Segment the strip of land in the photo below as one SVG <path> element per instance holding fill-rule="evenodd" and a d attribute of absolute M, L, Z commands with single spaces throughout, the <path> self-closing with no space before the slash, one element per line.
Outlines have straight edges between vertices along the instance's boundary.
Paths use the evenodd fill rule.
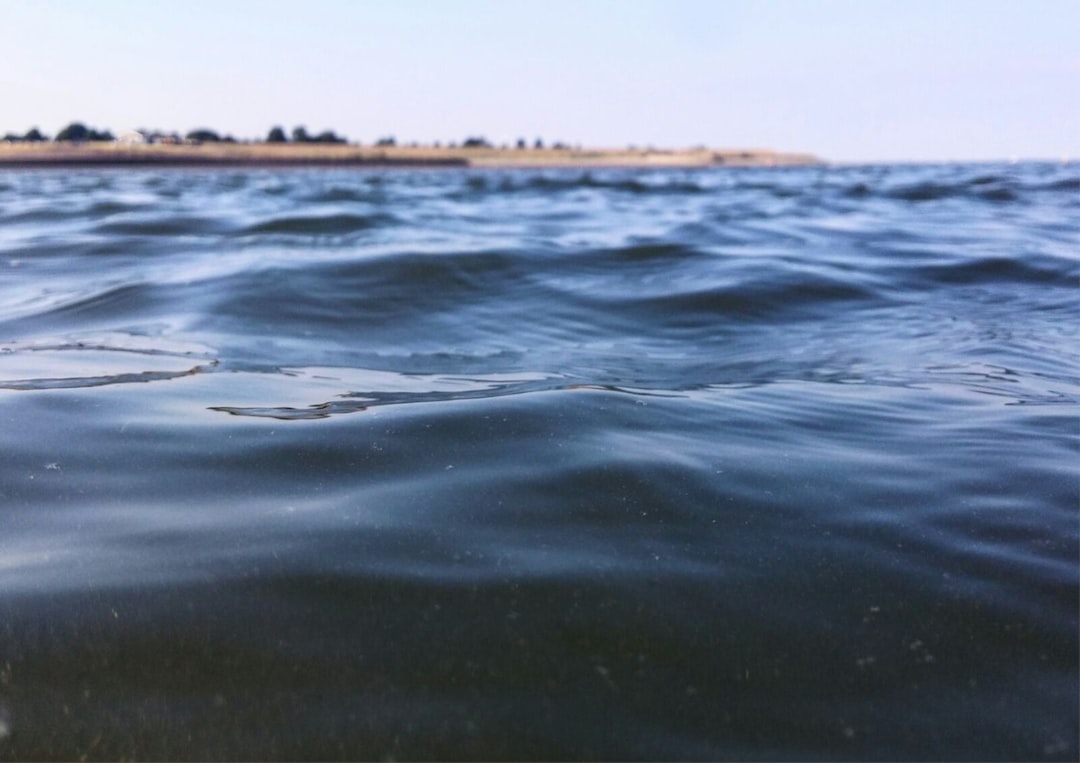
<path fill-rule="evenodd" d="M 653 149 L 508 148 L 480 147 L 376 146 L 301 144 L 229 143 L 128 145 L 115 142 L 29 142 L 25 143 L 0 143 L 0 168 L 36 167 L 151 166 L 304 166 L 376 167 L 383 166 L 524 168 L 659 167 L 684 168 L 719 166 L 794 166 L 818 164 L 822 161 L 810 154 L 777 152 L 772 150 Z"/>

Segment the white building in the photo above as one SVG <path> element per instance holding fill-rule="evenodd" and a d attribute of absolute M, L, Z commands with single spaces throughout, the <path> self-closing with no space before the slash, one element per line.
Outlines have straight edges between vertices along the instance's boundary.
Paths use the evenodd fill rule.
<path fill-rule="evenodd" d="M 147 134 L 143 131 L 137 130 L 127 130 L 119 133 L 115 139 L 117 143 L 132 145 L 143 144 L 149 142 Z"/>

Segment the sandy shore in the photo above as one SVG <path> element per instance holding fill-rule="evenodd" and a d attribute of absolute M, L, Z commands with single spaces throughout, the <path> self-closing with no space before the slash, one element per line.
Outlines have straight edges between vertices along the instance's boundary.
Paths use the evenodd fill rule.
<path fill-rule="evenodd" d="M 551 167 L 674 167 L 741 166 L 794 166 L 820 163 L 819 159 L 809 154 L 775 152 L 770 150 L 546 149 L 417 147 L 407 146 L 383 147 L 347 145 L 293 144 L 245 144 L 211 143 L 199 145 L 128 145 L 116 143 L 45 143 L 0 143 L 0 167 L 89 166 L 197 166 L 201 165 L 248 166 L 374 166 Z"/>

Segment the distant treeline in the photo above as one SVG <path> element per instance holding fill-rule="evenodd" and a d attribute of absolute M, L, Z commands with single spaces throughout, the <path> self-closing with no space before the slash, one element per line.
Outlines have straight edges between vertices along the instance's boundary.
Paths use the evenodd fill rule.
<path fill-rule="evenodd" d="M 212 143 L 216 142 L 231 143 L 239 142 L 232 136 L 207 128 L 195 128 L 182 136 L 176 132 L 169 133 L 149 130 L 134 130 L 116 135 L 110 130 L 97 130 L 79 122 L 73 122 L 60 130 L 52 140 L 59 142 L 71 142 L 116 141 L 158 143 Z M 330 130 L 311 136 L 304 127 L 298 126 L 291 132 L 291 143 L 314 143 L 345 144 L 347 140 Z M 7 133 L 1 140 L 8 142 L 43 142 L 51 140 L 35 126 L 24 134 Z M 290 141 L 281 127 L 273 127 L 265 139 L 265 143 L 285 143 Z"/>
<path fill-rule="evenodd" d="M 191 130 L 182 136 L 178 133 L 142 129 L 123 132 L 118 135 L 107 129 L 97 130 L 79 122 L 73 122 L 59 131 L 54 138 L 50 138 L 35 127 L 21 135 L 9 132 L 0 139 L 4 142 L 94 142 L 159 143 L 166 144 L 235 143 L 240 142 L 232 136 L 207 128 L 199 128 Z M 347 139 L 331 130 L 326 130 L 315 135 L 309 134 L 304 126 L 296 126 L 288 135 L 281 126 L 273 126 L 262 142 L 269 144 L 347 144 Z M 459 144 L 455 142 L 449 142 L 445 145 L 450 148 L 494 148 L 493 144 L 482 136 L 469 136 Z M 375 141 L 375 146 L 390 147 L 399 145 L 393 136 L 385 136 Z M 530 146 L 523 137 L 516 141 L 516 148 L 525 149 Z M 532 144 L 532 148 L 541 150 L 545 147 L 542 139 L 538 138 Z M 568 149 L 568 145 L 560 141 L 552 144 L 551 149 Z M 442 147 L 441 143 L 437 141 L 433 146 Z M 420 144 L 410 143 L 414 147 Z"/>
<path fill-rule="evenodd" d="M 108 142 L 116 139 L 110 130 L 98 130 L 86 127 L 83 123 L 72 123 L 59 131 L 53 141 L 72 141 L 76 142 L 99 141 Z M 49 137 L 42 132 L 35 126 L 23 135 L 8 133 L 1 139 L 6 142 L 41 142 L 50 141 Z"/>

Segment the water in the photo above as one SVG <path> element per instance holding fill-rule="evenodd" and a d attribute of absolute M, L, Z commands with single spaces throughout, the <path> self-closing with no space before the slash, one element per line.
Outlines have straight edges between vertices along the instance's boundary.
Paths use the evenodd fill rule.
<path fill-rule="evenodd" d="M 676 171 L 89 170 L 0 171 L 0 753 L 7 758 L 1077 759 L 1078 753 L 1078 413 L 1080 409 L 1080 170 L 1075 163 Z"/>

